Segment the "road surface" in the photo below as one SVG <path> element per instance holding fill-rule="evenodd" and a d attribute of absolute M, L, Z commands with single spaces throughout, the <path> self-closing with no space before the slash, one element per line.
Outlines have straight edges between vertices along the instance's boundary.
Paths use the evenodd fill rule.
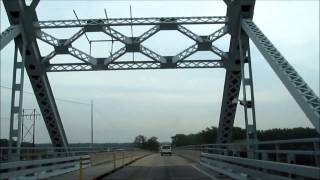
<path fill-rule="evenodd" d="M 215 179 L 214 177 L 199 168 L 193 163 L 187 160 L 175 155 L 169 156 L 161 156 L 158 154 L 152 154 L 152 155 L 145 157 L 126 167 L 117 171 L 114 173 L 104 178 L 104 180 L 210 180 Z"/>

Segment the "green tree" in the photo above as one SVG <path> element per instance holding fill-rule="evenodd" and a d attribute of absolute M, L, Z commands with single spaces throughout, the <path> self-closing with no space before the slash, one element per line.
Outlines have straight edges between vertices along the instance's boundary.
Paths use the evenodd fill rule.
<path fill-rule="evenodd" d="M 159 149 L 159 143 L 157 139 L 157 137 L 152 137 L 148 139 L 147 142 L 147 149 L 153 151 L 158 151 Z"/>
<path fill-rule="evenodd" d="M 188 145 L 190 144 L 190 140 L 188 136 L 183 134 L 178 134 L 172 137 L 172 144 L 176 146 L 183 146 Z"/>
<path fill-rule="evenodd" d="M 146 145 L 146 140 L 147 142 L 146 138 L 147 139 L 146 137 L 142 135 L 139 135 L 135 137 L 134 144 L 136 147 L 144 149 Z"/>
<path fill-rule="evenodd" d="M 137 135 L 134 141 L 134 145 L 139 148 L 153 151 L 157 151 L 159 149 L 160 143 L 158 141 L 157 137 L 154 137 L 154 136 L 148 139 L 147 138 L 147 137 L 142 135 L 138 135 L 138 137 Z"/>
<path fill-rule="evenodd" d="M 259 130 L 257 131 L 258 139 L 258 140 L 262 141 L 271 140 L 278 140 L 295 139 L 304 138 L 319 137 L 319 135 L 316 130 L 311 128 L 307 128 L 297 127 L 298 128 L 284 129 L 277 129 Z M 176 135 L 172 137 L 172 145 L 177 146 L 195 145 L 200 144 L 204 144 L 215 143 L 216 141 L 217 134 L 218 130 L 216 127 L 210 127 L 212 128 L 207 128 L 195 134 L 187 134 L 189 135 L 181 134 L 176 134 Z M 246 138 L 246 130 L 239 127 L 233 127 L 232 134 L 232 139 L 235 140 L 245 140 Z"/>

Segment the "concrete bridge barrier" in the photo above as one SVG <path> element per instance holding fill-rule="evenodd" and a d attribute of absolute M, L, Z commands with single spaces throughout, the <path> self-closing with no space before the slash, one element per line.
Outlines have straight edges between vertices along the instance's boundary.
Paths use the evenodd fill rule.
<path fill-rule="evenodd" d="M 130 163 L 151 153 L 150 152 L 138 149 L 118 149 L 120 150 L 106 151 L 102 151 L 88 152 L 84 155 L 57 157 L 44 159 L 30 160 L 23 160 L 8 162 L 0 162 L 0 179 L 8 179 L 12 178 L 21 179 L 49 179 L 53 180 L 68 179 L 99 179 L 99 177 L 125 166 Z"/>
<path fill-rule="evenodd" d="M 201 153 L 200 151 L 190 150 L 178 149 L 174 149 L 173 152 L 175 154 L 182 157 L 190 160 L 195 162 L 199 162 L 200 161 L 200 157 Z"/>

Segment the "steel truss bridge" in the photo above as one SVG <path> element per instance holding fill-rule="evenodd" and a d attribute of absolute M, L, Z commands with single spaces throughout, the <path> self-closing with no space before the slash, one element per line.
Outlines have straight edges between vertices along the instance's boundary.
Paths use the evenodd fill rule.
<path fill-rule="evenodd" d="M 0 48 L 3 49 L 9 42 L 14 41 L 15 46 L 14 57 L 14 70 L 13 74 L 9 145 L 13 149 L 18 148 L 14 152 L 9 149 L 9 154 L 19 153 L 19 149 L 21 145 L 21 117 L 23 94 L 24 69 L 26 70 L 52 142 L 53 146 L 68 153 L 68 142 L 54 98 L 47 75 L 48 72 L 91 71 L 163 69 L 219 68 L 226 69 L 222 104 L 220 114 L 217 143 L 225 144 L 231 141 L 233 125 L 238 101 L 244 107 L 247 135 L 248 149 L 255 149 L 257 141 L 255 108 L 249 38 L 258 49 L 305 114 L 316 130 L 320 134 L 320 99 L 253 21 L 253 16 L 255 0 L 224 0 L 227 6 L 227 12 L 225 16 L 190 17 L 163 17 L 141 18 L 117 18 L 58 20 L 39 21 L 35 10 L 40 0 L 33 0 L 30 5 L 26 5 L 25 1 L 19 0 L 2 0 L 11 26 L 0 34 Z M 167 56 L 159 54 L 142 43 L 152 37 L 159 31 L 177 31 L 194 41 L 194 44 L 173 56 Z M 113 40 L 121 43 L 122 47 L 104 58 L 97 58 L 74 47 L 73 42 L 90 32 L 103 32 Z M 153 26 L 139 36 L 127 36 L 116 30 L 116 26 L 148 26 Z M 223 26 L 210 34 L 199 35 L 188 29 L 185 25 L 211 25 L 218 24 Z M 59 39 L 44 31 L 48 29 L 57 29 L 80 28 L 80 30 L 67 39 Z M 149 58 L 149 61 L 119 61 L 119 58 L 128 53 L 140 53 Z M 187 59 L 198 51 L 210 51 L 216 55 L 217 59 Z M 56 55 L 69 55 L 79 59 L 79 63 L 54 63 Z M 229 48 L 227 52 L 221 50 L 213 43 L 226 35 L 230 36 Z M 41 40 L 55 49 L 46 56 L 41 56 L 37 40 Z M 238 99 L 241 87 L 243 90 L 243 99 Z M 15 148 L 13 141 L 18 141 Z"/>

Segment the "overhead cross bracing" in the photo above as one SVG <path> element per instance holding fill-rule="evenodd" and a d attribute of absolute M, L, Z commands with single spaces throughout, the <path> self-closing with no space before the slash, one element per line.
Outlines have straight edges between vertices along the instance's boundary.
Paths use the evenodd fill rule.
<path fill-rule="evenodd" d="M 265 35 L 261 33 L 252 22 L 255 0 L 226 1 L 228 8 L 225 16 L 191 17 L 124 18 L 85 19 L 38 21 L 37 14 L 35 9 L 38 1 L 33 1 L 30 8 L 23 1 L 15 0 L 3 0 L 11 26 L 0 35 L 1 49 L 13 39 L 21 54 L 25 54 L 24 65 L 26 69 L 52 141 L 54 146 L 68 148 L 68 143 L 46 72 L 125 70 L 150 69 L 177 69 L 200 68 L 224 68 L 226 72 L 224 90 L 219 123 L 218 142 L 225 143 L 231 140 L 235 115 L 239 98 L 239 92 L 241 84 L 252 85 L 252 79 L 245 79 L 242 74 L 241 64 L 250 62 L 249 51 L 249 38 L 252 40 L 265 57 L 317 130 L 320 131 L 318 122 L 320 102 L 318 97 L 303 80 L 289 63 L 282 58 L 272 44 L 266 41 Z M 171 56 L 166 56 L 145 45 L 144 42 L 160 32 L 168 30 L 178 32 L 193 41 L 192 46 L 186 46 L 185 49 Z M 98 58 L 74 46 L 75 41 L 90 32 L 99 32 L 108 36 L 113 40 L 118 42 L 123 46 L 106 56 Z M 138 36 L 128 36 L 116 30 L 116 26 L 148 26 L 153 26 Z M 207 34 L 196 34 L 186 25 L 211 25 L 216 23 L 221 27 Z M 45 30 L 49 29 L 58 29 L 80 28 L 79 30 L 67 39 L 58 38 Z M 189 59 L 192 55 L 200 51 L 209 51 L 215 54 L 215 58 L 203 59 Z M 118 60 L 126 54 L 139 53 L 147 57 L 149 61 L 129 59 L 124 61 Z M 39 49 L 38 40 L 42 41 L 53 48 L 53 51 L 46 56 L 42 57 Z M 227 52 L 214 44 L 224 36 L 231 36 Z M 78 63 L 62 62 L 56 63 L 55 59 L 57 55 L 67 55 L 78 60 Z M 253 99 L 242 102 L 247 108 L 255 108 Z M 12 112 L 17 108 L 13 105 Z"/>
<path fill-rule="evenodd" d="M 194 33 L 183 25 L 190 24 L 194 25 L 201 24 L 224 24 L 228 21 L 226 17 L 222 16 L 220 17 L 175 17 L 153 18 L 132 18 L 132 24 L 130 18 L 122 19 L 97 19 L 50 21 L 39 21 L 34 24 L 37 32 L 37 38 L 54 47 L 54 50 L 42 60 L 47 72 L 72 71 L 118 70 L 137 69 L 154 69 L 185 68 L 224 68 L 223 60 L 227 58 L 226 54 L 212 43 L 227 34 L 227 28 L 225 26 L 205 36 L 201 36 Z M 173 56 L 167 56 L 156 53 L 155 51 L 141 44 L 159 32 L 168 30 L 175 30 L 196 42 L 189 47 Z M 115 52 L 111 52 L 108 57 L 96 58 L 72 46 L 71 44 L 87 32 L 102 32 L 114 39 L 122 43 L 122 47 Z M 136 37 L 129 37 L 114 29 L 114 26 L 129 26 L 128 25 L 137 26 L 152 25 L 153 27 Z M 80 27 L 82 28 L 68 39 L 59 39 L 43 31 L 43 29 L 50 28 L 73 28 Z M 50 63 L 56 54 L 68 54 L 82 61 L 82 63 Z M 211 51 L 217 55 L 221 59 L 203 59 L 187 60 L 185 59 L 198 51 Z M 136 61 L 132 60 L 124 61 L 116 61 L 121 57 L 127 53 L 140 53 L 152 60 L 148 61 Z"/>

